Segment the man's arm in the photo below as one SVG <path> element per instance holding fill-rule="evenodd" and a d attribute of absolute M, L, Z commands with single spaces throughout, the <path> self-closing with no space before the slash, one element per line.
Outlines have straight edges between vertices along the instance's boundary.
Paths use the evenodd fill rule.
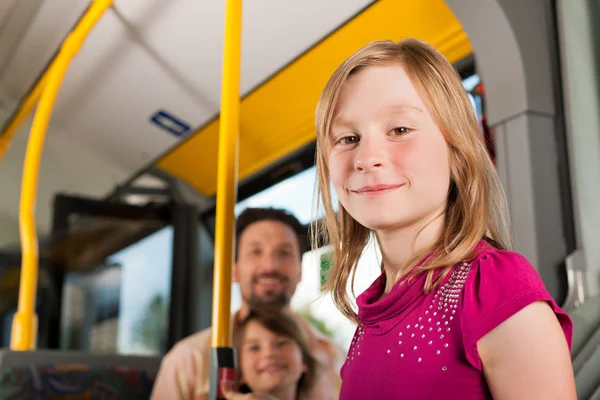
<path fill-rule="evenodd" d="M 177 400 L 195 400 L 202 399 L 202 395 L 208 393 L 208 374 L 209 372 L 206 367 L 209 359 L 208 355 L 210 343 L 210 335 L 205 332 L 200 332 L 194 336 L 177 343 L 163 359 L 155 382 L 150 400 L 176 399 Z"/>
<path fill-rule="evenodd" d="M 341 381 L 339 370 L 339 366 L 343 357 L 343 352 L 338 346 L 327 338 L 323 336 L 316 339 L 313 351 L 313 354 L 319 363 L 321 369 L 318 373 L 315 388 L 310 399 L 327 400 L 337 400 L 339 396 Z"/>
<path fill-rule="evenodd" d="M 186 352 L 182 347 L 176 347 L 164 357 L 161 363 L 160 369 L 156 378 L 150 400 L 159 400 L 172 398 L 179 400 L 192 400 L 193 377 L 195 374 L 194 360 L 191 352 Z"/>

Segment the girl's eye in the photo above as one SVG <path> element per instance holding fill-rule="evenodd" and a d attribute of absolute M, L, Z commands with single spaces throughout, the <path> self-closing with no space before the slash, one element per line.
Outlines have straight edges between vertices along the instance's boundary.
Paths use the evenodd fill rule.
<path fill-rule="evenodd" d="M 406 134 L 410 132 L 410 129 L 406 127 L 399 127 L 392 129 L 391 133 L 396 136 L 400 136 Z"/>
<path fill-rule="evenodd" d="M 342 138 L 337 142 L 345 145 L 358 143 L 359 139 L 357 136 L 347 136 Z"/>

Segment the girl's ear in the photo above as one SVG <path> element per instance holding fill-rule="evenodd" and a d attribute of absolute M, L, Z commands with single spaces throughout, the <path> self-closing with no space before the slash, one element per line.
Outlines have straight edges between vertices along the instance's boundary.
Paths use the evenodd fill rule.
<path fill-rule="evenodd" d="M 308 371 L 308 365 L 304 362 L 303 361 L 302 367 L 302 371 L 303 373 L 307 373 Z"/>

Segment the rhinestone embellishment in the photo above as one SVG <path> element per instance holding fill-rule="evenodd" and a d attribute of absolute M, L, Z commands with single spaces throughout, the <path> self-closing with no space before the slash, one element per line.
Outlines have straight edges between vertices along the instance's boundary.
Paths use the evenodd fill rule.
<path fill-rule="evenodd" d="M 427 357 L 442 356 L 439 360 L 444 360 L 443 352 L 450 347 L 453 339 L 446 333 L 451 332 L 454 322 L 462 291 L 471 267 L 469 263 L 461 263 L 456 266 L 448 279 L 438 289 L 434 294 L 431 302 L 423 313 L 414 320 L 406 325 L 407 335 L 403 335 L 404 330 L 397 333 L 399 337 L 405 336 L 404 340 L 398 340 L 398 347 L 408 346 L 408 348 L 398 352 L 403 362 L 427 363 Z M 416 358 L 405 357 L 406 349 L 413 349 Z M 447 371 L 448 367 L 440 363 L 437 368 L 441 368 L 442 371 Z M 418 333 L 419 329 L 425 332 L 437 332 L 438 335 Z M 392 349 L 386 349 L 388 355 Z M 421 345 L 427 343 L 426 347 Z"/>
<path fill-rule="evenodd" d="M 359 327 L 356 332 L 354 337 L 351 343 L 349 352 L 347 358 L 347 360 L 353 360 L 355 356 L 360 356 L 360 344 L 364 336 L 364 328 L 360 327 Z"/>

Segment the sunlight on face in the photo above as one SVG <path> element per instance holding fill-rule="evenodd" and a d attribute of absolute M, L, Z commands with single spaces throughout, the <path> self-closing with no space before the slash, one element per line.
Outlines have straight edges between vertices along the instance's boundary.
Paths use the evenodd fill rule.
<path fill-rule="evenodd" d="M 243 381 L 256 393 L 270 393 L 291 386 L 296 387 L 301 375 L 307 370 L 303 362 L 301 350 L 298 344 L 291 338 L 273 333 L 256 321 L 250 321 L 245 328 L 240 351 L 240 365 Z"/>
<path fill-rule="evenodd" d="M 392 230 L 418 224 L 437 214 L 445 208 L 450 182 L 449 152 L 445 139 L 411 81 L 401 66 L 368 67 L 351 76 L 341 90 L 332 124 L 330 141 L 332 146 L 328 158 L 331 180 L 341 203 L 350 215 L 363 225 L 376 231 Z"/>

